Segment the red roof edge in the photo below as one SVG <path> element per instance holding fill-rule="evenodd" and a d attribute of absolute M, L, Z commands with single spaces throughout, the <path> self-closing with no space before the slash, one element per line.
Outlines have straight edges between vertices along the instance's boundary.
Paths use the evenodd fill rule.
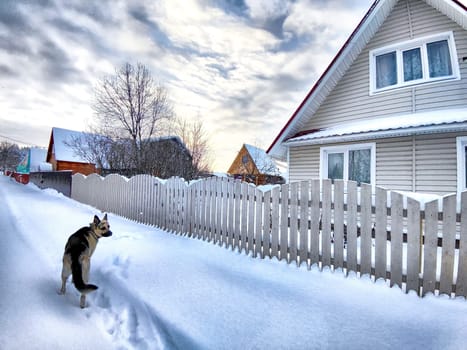
<path fill-rule="evenodd" d="M 467 6 L 461 3 L 460 1 L 456 0 L 451 0 L 462 8 L 467 11 Z"/>
<path fill-rule="evenodd" d="M 350 42 L 355 36 L 358 31 L 362 25 L 367 19 L 374 9 L 380 0 L 375 0 L 365 15 L 354 30 L 341 48 L 326 69 L 298 107 L 281 130 L 267 150 L 266 153 L 269 153 L 292 122 L 294 120 L 298 113 L 309 98 L 315 91 L 321 83 L 324 78 L 341 55 Z"/>

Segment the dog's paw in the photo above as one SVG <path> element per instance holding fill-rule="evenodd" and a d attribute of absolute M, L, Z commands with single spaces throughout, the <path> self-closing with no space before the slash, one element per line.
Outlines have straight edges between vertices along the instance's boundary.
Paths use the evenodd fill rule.
<path fill-rule="evenodd" d="M 64 290 L 60 289 L 56 291 L 58 295 L 64 295 L 66 292 L 66 290 Z"/>

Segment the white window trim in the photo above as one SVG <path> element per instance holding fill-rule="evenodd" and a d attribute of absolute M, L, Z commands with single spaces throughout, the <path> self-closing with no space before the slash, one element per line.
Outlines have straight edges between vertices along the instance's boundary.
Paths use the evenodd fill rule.
<path fill-rule="evenodd" d="M 349 151 L 354 150 L 370 149 L 370 162 L 370 176 L 371 186 L 375 189 L 376 177 L 376 143 L 361 143 L 359 144 L 353 144 L 333 146 L 326 146 L 320 148 L 320 179 L 328 179 L 328 159 L 327 155 L 331 153 L 344 153 L 344 180 L 348 180 L 348 155 Z"/>
<path fill-rule="evenodd" d="M 459 64 L 453 32 L 450 31 L 406 41 L 369 51 L 370 73 L 370 95 L 416 85 L 432 83 L 449 80 L 460 80 L 460 75 Z M 452 75 L 448 76 L 433 78 L 429 78 L 429 72 L 428 61 L 426 49 L 426 44 L 447 39 L 450 52 L 451 59 Z M 397 69 L 397 84 L 381 88 L 376 88 L 376 56 L 391 52 L 396 51 Z M 423 78 L 406 82 L 403 81 L 403 71 L 402 52 L 416 48 L 421 48 Z"/>
<path fill-rule="evenodd" d="M 465 181 L 466 177 L 466 173 L 465 152 L 465 148 L 467 145 L 467 136 L 456 137 L 457 155 L 457 192 L 459 193 L 467 189 Z"/>

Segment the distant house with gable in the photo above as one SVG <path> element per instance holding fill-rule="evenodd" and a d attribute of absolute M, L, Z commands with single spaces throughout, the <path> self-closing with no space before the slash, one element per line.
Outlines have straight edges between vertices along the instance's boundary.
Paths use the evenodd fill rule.
<path fill-rule="evenodd" d="M 70 144 L 75 140 L 85 137 L 86 133 L 65 129 L 54 127 L 52 129 L 48 147 L 46 161 L 52 164 L 53 171 L 62 171 L 67 170 L 72 171 L 73 174 L 78 173 L 85 175 L 98 172 L 96 165 L 81 157 L 77 153 Z"/>
<path fill-rule="evenodd" d="M 336 56 L 268 148 L 268 154 L 289 163 L 289 182 L 313 179 L 341 179 L 367 183 L 393 190 L 442 194 L 467 190 L 467 7 L 458 0 L 376 0 L 372 6 Z"/>
<path fill-rule="evenodd" d="M 283 183 L 284 181 L 278 164 L 263 150 L 257 147 L 247 144 L 243 144 L 240 150 L 231 165 L 228 171 L 228 174 L 236 178 L 249 182 L 254 183 L 257 185 Z"/>

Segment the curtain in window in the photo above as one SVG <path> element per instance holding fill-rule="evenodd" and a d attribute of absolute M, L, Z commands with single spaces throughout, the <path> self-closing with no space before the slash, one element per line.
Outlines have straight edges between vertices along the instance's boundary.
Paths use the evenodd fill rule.
<path fill-rule="evenodd" d="M 382 88 L 393 85 L 397 84 L 397 74 L 396 51 L 377 56 L 376 57 L 376 88 Z"/>
<path fill-rule="evenodd" d="M 452 70 L 450 54 L 449 48 L 447 39 L 441 41 L 433 42 L 427 44 L 427 51 L 429 66 L 429 73 L 431 78 L 441 77 L 448 76 L 452 75 Z"/>
<path fill-rule="evenodd" d="M 357 181 L 359 183 L 371 183 L 371 149 L 365 149 L 363 150 L 353 150 L 349 151 L 349 180 Z"/>
<path fill-rule="evenodd" d="M 328 178 L 331 179 L 343 179 L 344 167 L 344 154 L 342 153 L 330 153 L 332 154 L 328 154 Z"/>
<path fill-rule="evenodd" d="M 408 50 L 403 52 L 404 79 L 404 81 L 410 81 L 423 78 L 422 67 L 421 56 L 421 52 L 419 47 L 414 49 Z"/>

